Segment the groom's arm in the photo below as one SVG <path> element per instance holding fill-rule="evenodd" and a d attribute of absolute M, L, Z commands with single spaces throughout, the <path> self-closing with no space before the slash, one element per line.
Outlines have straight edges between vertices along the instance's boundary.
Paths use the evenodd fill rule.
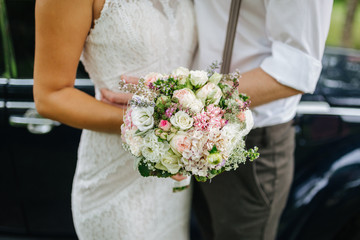
<path fill-rule="evenodd" d="M 268 103 L 279 99 L 288 97 L 299 94 L 303 94 L 303 92 L 293 88 L 287 86 L 280 83 L 274 78 L 259 67 L 257 68 L 242 74 L 242 76 L 239 82 L 239 86 L 238 88 L 240 93 L 245 93 L 249 96 L 251 96 L 251 107 L 254 107 Z"/>
<path fill-rule="evenodd" d="M 332 0 L 319 0 L 315 1 L 311 0 L 297 1 L 292 2 L 290 6 L 287 1 L 270 0 L 267 7 L 266 22 L 266 31 L 270 41 L 272 42 L 272 50 L 270 56 L 264 59 L 259 67 L 243 74 L 243 76 L 240 80 L 239 91 L 247 94 L 251 97 L 252 107 L 258 106 L 264 104 L 280 99 L 303 93 L 312 93 L 315 89 L 322 67 L 321 62 L 329 27 L 332 8 Z"/>

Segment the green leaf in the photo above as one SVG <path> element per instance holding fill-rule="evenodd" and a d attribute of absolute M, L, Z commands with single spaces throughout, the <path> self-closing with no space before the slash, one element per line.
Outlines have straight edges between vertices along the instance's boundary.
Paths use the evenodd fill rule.
<path fill-rule="evenodd" d="M 194 176 L 197 181 L 200 182 L 205 182 L 209 179 L 206 177 L 205 177 L 194 175 L 196 176 Z"/>
<path fill-rule="evenodd" d="M 210 154 L 214 153 L 218 153 L 219 152 L 216 147 L 216 145 L 213 145 L 213 147 L 209 152 Z"/>
<path fill-rule="evenodd" d="M 142 163 L 140 163 L 138 167 L 139 173 L 142 175 L 140 176 L 147 177 L 151 176 L 151 172 L 148 167 L 148 166 Z"/>
<path fill-rule="evenodd" d="M 250 98 L 250 97 L 244 94 L 239 94 L 239 98 L 243 100 L 245 102 L 249 100 Z"/>
<path fill-rule="evenodd" d="M 225 98 L 223 97 L 222 96 L 219 102 L 219 104 L 220 108 L 225 109 L 227 108 L 226 101 L 225 103 Z"/>

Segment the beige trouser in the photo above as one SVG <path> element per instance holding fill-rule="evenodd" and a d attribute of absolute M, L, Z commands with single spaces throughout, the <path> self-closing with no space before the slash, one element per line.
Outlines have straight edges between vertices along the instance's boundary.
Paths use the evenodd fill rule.
<path fill-rule="evenodd" d="M 293 160 L 294 146 L 294 129 L 290 121 L 288 123 L 262 128 L 252 130 L 246 140 L 247 147 L 259 146 L 260 158 L 252 162 L 248 162 L 240 167 L 235 171 L 225 172 L 214 178 L 211 182 L 201 183 L 194 183 L 193 207 L 205 240 L 232 240 L 236 239 L 243 240 L 271 240 L 275 239 L 279 220 L 286 203 L 293 176 L 293 172 L 294 164 Z"/>

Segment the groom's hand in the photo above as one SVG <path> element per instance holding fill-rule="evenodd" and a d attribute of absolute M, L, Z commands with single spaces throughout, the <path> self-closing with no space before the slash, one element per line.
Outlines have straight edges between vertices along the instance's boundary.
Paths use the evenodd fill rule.
<path fill-rule="evenodd" d="M 117 93 L 105 88 L 101 88 L 103 89 L 100 89 L 101 93 L 101 101 L 108 104 L 121 108 L 127 108 L 128 102 L 132 97 L 134 95 L 130 93 Z M 137 84 L 139 80 L 139 78 L 122 75 L 121 78 L 123 80 L 127 83 L 133 84 Z"/>

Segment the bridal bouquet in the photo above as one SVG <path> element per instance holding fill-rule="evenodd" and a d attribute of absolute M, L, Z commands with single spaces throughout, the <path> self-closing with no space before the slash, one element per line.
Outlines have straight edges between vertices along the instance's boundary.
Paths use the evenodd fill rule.
<path fill-rule="evenodd" d="M 124 148 L 135 156 L 135 165 L 142 176 L 169 177 L 176 174 L 192 175 L 199 181 L 205 181 L 225 171 L 233 170 L 237 168 L 248 159 L 252 161 L 258 157 L 257 148 L 245 150 L 244 138 L 253 127 L 253 118 L 249 108 L 250 100 L 245 94 L 238 94 L 237 89 L 238 85 L 239 73 L 224 75 L 217 73 L 212 67 L 208 72 L 202 71 L 190 71 L 186 68 L 180 67 L 167 76 L 159 73 L 151 73 L 141 79 L 137 85 L 121 82 L 120 90 L 134 93 L 124 117 L 124 123 L 121 127 L 123 144 Z"/>

